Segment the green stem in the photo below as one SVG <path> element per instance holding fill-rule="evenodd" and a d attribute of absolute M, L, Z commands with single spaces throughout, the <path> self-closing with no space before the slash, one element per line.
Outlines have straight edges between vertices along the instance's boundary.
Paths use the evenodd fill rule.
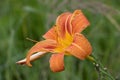
<path fill-rule="evenodd" d="M 102 63 L 97 60 L 94 56 L 88 56 L 87 59 L 91 61 L 95 66 L 96 69 L 99 74 L 100 79 L 102 76 L 103 75 L 105 75 L 112 80 L 116 80 L 115 79 L 106 69 L 102 64 Z"/>

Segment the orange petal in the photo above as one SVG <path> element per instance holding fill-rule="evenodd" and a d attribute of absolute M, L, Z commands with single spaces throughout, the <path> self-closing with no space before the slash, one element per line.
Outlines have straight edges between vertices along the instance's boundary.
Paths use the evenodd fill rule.
<path fill-rule="evenodd" d="M 82 32 L 90 23 L 89 22 L 82 12 L 81 10 L 75 10 L 72 16 L 71 21 L 73 32 L 73 34 L 76 33 Z"/>
<path fill-rule="evenodd" d="M 30 56 L 35 53 L 38 52 L 43 52 L 43 51 L 47 52 L 47 50 L 51 50 L 55 48 L 56 46 L 56 42 L 53 40 L 43 40 L 45 41 L 41 41 L 35 44 L 28 52 L 26 59 L 26 63 L 28 66 L 32 66 L 30 63 Z"/>
<path fill-rule="evenodd" d="M 77 33 L 78 34 L 75 34 L 74 40 L 70 47 L 69 46 L 66 50 L 74 56 L 82 60 L 86 58 L 87 56 L 91 54 L 92 50 L 92 48 L 88 40 L 81 34 Z"/>
<path fill-rule="evenodd" d="M 48 32 L 43 35 L 44 38 L 47 39 L 51 39 L 56 40 L 57 39 L 57 35 L 56 28 L 54 25 Z"/>
<path fill-rule="evenodd" d="M 65 23 L 65 27 L 66 29 L 64 30 L 67 30 L 69 34 L 72 34 L 72 27 L 71 20 L 72 14 L 70 14 L 67 19 Z"/>
<path fill-rule="evenodd" d="M 63 38 L 65 35 L 66 31 L 67 27 L 66 29 L 67 25 L 66 24 L 68 19 L 71 14 L 72 13 L 67 12 L 65 13 L 64 13 L 59 16 L 58 17 L 56 21 L 56 23 L 58 35 L 59 36 Z"/>
<path fill-rule="evenodd" d="M 60 53 L 56 54 L 52 54 L 52 56 L 51 56 L 49 61 L 51 70 L 54 72 L 59 72 L 64 70 L 64 54 Z"/>

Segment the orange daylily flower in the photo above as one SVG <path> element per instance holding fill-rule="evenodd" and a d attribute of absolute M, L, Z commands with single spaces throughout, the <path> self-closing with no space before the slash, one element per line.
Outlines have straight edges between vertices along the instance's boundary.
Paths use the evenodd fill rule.
<path fill-rule="evenodd" d="M 72 55 L 79 59 L 83 60 L 92 53 L 92 48 L 89 42 L 84 36 L 84 35 L 80 33 L 89 25 L 89 22 L 84 15 L 81 10 L 76 10 L 72 13 L 68 12 L 63 13 L 59 16 L 58 17 L 56 21 L 56 24 L 44 35 L 42 36 L 46 39 L 45 40 L 38 42 L 29 50 L 26 58 L 17 62 L 19 64 L 27 64 L 29 66 L 33 66 L 30 63 L 30 62 L 35 60 L 36 59 L 40 58 L 40 57 L 48 52 L 55 53 L 50 57 L 49 64 L 50 62 L 50 67 L 53 72 L 57 72 L 65 70 L 64 69 L 64 56 L 67 55 Z"/>

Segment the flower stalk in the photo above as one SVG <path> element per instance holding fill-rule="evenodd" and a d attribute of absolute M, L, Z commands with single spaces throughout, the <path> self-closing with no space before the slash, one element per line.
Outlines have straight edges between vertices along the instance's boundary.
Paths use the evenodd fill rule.
<path fill-rule="evenodd" d="M 102 78 L 106 78 L 106 76 L 111 80 L 116 80 L 107 69 L 107 68 L 104 67 L 101 62 L 96 59 L 95 56 L 91 55 L 93 56 L 88 56 L 87 59 L 92 62 L 95 67 L 95 68 L 98 73 L 98 80 L 102 80 Z"/>

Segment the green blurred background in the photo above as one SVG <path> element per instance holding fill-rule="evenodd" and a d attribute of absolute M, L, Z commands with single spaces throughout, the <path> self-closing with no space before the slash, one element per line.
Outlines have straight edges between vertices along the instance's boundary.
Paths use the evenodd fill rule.
<path fill-rule="evenodd" d="M 0 0 L 0 80 L 97 80 L 98 78 L 98 74 L 93 65 L 90 61 L 86 60 L 82 61 L 74 57 L 70 56 L 71 57 L 67 56 L 65 58 L 65 71 L 58 73 L 54 73 L 50 71 L 49 66 L 49 59 L 51 54 L 48 54 L 44 56 L 38 60 L 33 63 L 33 67 L 31 68 L 24 66 L 17 65 L 16 62 L 17 61 L 25 57 L 27 52 L 35 43 L 27 40 L 25 39 L 28 37 L 35 40 L 40 41 L 38 40 L 43 40 L 42 36 L 55 22 L 57 16 L 64 12 L 68 11 L 72 12 L 77 9 L 81 9 L 89 20 L 91 24 L 90 27 L 89 27 L 82 32 L 88 39 L 91 43 L 93 47 L 93 52 L 92 54 L 96 56 L 117 80 L 120 80 L 120 0 Z M 108 79 L 102 79 L 105 80 L 110 80 Z"/>

